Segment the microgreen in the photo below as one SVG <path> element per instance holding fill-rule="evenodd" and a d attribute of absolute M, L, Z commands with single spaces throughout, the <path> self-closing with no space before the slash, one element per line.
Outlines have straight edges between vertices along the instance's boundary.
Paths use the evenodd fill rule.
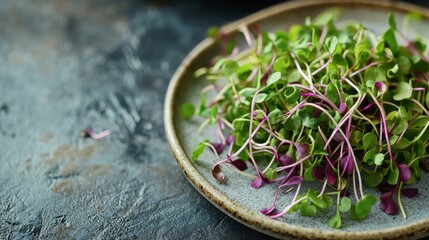
<path fill-rule="evenodd" d="M 209 125 L 216 126 L 216 139 L 202 141 L 190 155 L 196 162 L 207 147 L 211 148 L 216 156 L 212 170 L 212 176 L 221 183 L 225 182 L 227 173 L 221 168 L 230 167 L 237 173 L 250 178 L 249 185 L 255 189 L 268 185 L 275 186 L 274 200 L 271 206 L 261 206 L 261 213 L 271 218 L 278 218 L 286 214 L 297 213 L 309 218 L 320 214 L 329 215 L 328 226 L 341 229 L 343 223 L 342 219 L 347 213 L 351 219 L 360 220 L 367 218 L 378 201 L 381 210 L 388 214 L 396 214 L 400 211 L 406 216 L 401 196 L 412 198 L 418 196 L 418 188 L 409 186 L 423 177 L 422 172 L 428 170 L 429 134 L 429 48 L 425 41 L 408 39 L 392 14 L 388 19 L 388 28 L 379 35 L 359 23 L 353 22 L 337 27 L 334 23 L 339 11 L 322 12 L 313 22 L 309 17 L 304 24 L 292 25 L 288 31 L 267 32 L 253 31 L 244 27 L 240 29 L 247 46 L 237 46 L 214 27 L 207 31 L 212 38 L 221 36 L 223 51 L 209 67 L 197 70 L 194 76 L 207 80 L 210 85 L 204 89 L 198 109 L 188 103 L 182 104 L 181 113 L 187 120 L 196 114 L 205 119 L 199 130 Z M 296 190 L 290 202 L 284 209 L 277 210 L 276 202 L 280 192 L 287 189 Z M 380 189 L 379 201 L 375 196 L 366 193 L 365 187 Z M 409 21 L 421 19 L 415 15 L 407 15 L 402 26 L 407 28 Z M 318 190 L 314 184 L 302 191 L 301 186 L 309 182 L 320 182 Z"/>

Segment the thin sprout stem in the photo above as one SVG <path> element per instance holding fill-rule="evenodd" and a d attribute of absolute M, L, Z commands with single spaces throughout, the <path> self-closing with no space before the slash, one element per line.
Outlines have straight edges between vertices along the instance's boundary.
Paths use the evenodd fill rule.
<path fill-rule="evenodd" d="M 219 118 L 224 122 L 224 124 L 227 126 L 232 130 L 234 130 L 234 127 L 233 126 L 229 121 L 222 117 L 223 118 Z"/>
<path fill-rule="evenodd" d="M 325 179 L 323 185 L 323 186 L 319 195 L 318 196 L 319 198 L 323 196 L 327 185 L 328 181 L 329 180 Z"/>
<path fill-rule="evenodd" d="M 368 122 L 373 128 L 377 136 L 379 136 L 380 135 L 378 130 L 373 122 L 359 111 L 357 108 L 355 112 L 356 113 L 361 117 L 355 116 L 353 117 L 358 118 L 359 118 L 364 120 Z"/>
<path fill-rule="evenodd" d="M 350 142 L 347 138 L 343 131 L 340 129 L 338 130 L 343 137 L 347 145 L 350 150 L 351 155 L 355 165 L 355 169 L 357 169 L 358 169 L 358 164 L 352 147 Z M 334 124 L 337 124 L 335 120 L 326 110 L 315 104 L 311 103 L 305 103 L 304 105 L 312 106 L 324 112 L 330 119 Z M 357 172 L 359 183 L 359 187 L 361 195 L 363 196 L 363 189 L 361 177 L 360 172 L 357 170 Z"/>
<path fill-rule="evenodd" d="M 381 62 L 373 62 L 371 63 L 366 66 L 351 73 L 350 73 L 349 77 L 351 78 L 364 71 L 374 66 L 381 64 Z"/>
<path fill-rule="evenodd" d="M 286 166 L 278 167 L 277 166 L 276 171 L 282 171 L 296 166 L 303 163 L 306 160 L 312 157 L 314 155 L 308 155 L 304 157 L 296 162 Z"/>
<path fill-rule="evenodd" d="M 429 116 L 429 112 L 420 102 L 415 99 L 411 99 L 411 101 L 412 101 L 418 105 L 424 112 L 425 114 Z"/>
<path fill-rule="evenodd" d="M 372 97 L 375 103 L 379 109 L 380 111 L 380 115 L 381 119 L 380 124 L 382 124 L 383 125 L 385 137 L 388 148 L 389 155 L 391 159 L 391 161 L 395 163 L 396 165 L 396 162 L 393 156 L 393 153 L 391 148 L 390 141 L 386 124 L 386 118 L 385 120 L 386 115 L 383 107 L 377 100 L 376 98 L 370 90 L 367 90 L 368 94 Z"/>
<path fill-rule="evenodd" d="M 398 200 L 398 204 L 402 214 L 403 218 L 406 219 L 407 217 L 405 210 L 402 203 L 401 195 L 401 191 L 403 183 L 402 180 L 399 184 L 399 187 L 397 193 Z"/>
<path fill-rule="evenodd" d="M 248 30 L 247 26 L 243 25 L 240 29 L 241 33 L 242 32 L 249 47 L 253 49 L 254 45 L 254 41 L 252 37 L 251 36 L 249 29 Z"/>
<path fill-rule="evenodd" d="M 208 124 L 210 121 L 210 119 L 207 119 L 203 121 L 197 130 L 198 133 L 201 133 L 203 129 L 204 129 L 207 124 L 208 126 Z"/>
<path fill-rule="evenodd" d="M 314 91 L 314 88 L 311 78 L 304 73 L 300 66 L 300 64 L 299 64 L 297 59 L 294 53 L 290 53 L 291 57 L 292 57 L 296 67 L 298 71 L 301 75 L 307 82 L 308 83 L 311 90 Z"/>
<path fill-rule="evenodd" d="M 302 198 L 301 198 L 296 201 L 292 201 L 292 203 L 285 208 L 285 209 L 278 213 L 274 215 L 268 216 L 270 218 L 274 219 L 279 217 L 283 215 L 289 211 L 292 207 L 305 200 L 309 198 L 308 197 L 304 197 Z"/>
<path fill-rule="evenodd" d="M 391 102 L 383 101 L 382 100 L 382 104 L 385 105 L 389 105 L 394 107 L 398 109 L 401 108 L 399 106 Z"/>
<path fill-rule="evenodd" d="M 272 157 L 270 162 L 266 168 L 262 171 L 263 174 L 269 169 L 274 162 L 275 160 L 275 155 L 272 156 L 274 157 Z"/>

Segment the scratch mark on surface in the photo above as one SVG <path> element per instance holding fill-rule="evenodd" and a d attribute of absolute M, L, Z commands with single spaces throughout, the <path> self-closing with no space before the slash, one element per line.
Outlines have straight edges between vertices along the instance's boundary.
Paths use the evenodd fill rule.
<path fill-rule="evenodd" d="M 213 231 L 216 231 L 228 217 L 229 216 L 224 216 L 220 222 L 219 220 L 219 224 L 218 222 L 213 229 Z"/>
<path fill-rule="evenodd" d="M 146 185 L 144 182 L 143 185 L 139 191 L 138 196 L 134 203 L 133 204 L 125 214 L 120 218 L 125 219 L 126 219 L 132 214 L 133 210 L 143 202 L 144 198 L 144 193 L 146 189 Z"/>

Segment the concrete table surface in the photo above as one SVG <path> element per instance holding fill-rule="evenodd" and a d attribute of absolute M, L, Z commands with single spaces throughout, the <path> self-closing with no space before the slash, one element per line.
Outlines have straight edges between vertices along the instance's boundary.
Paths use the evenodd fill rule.
<path fill-rule="evenodd" d="M 222 213 L 201 196 L 187 181 L 175 161 L 165 140 L 163 128 L 163 102 L 166 88 L 173 73 L 187 53 L 204 38 L 207 27 L 214 25 L 218 26 L 280 1 L 228 1 L 202 0 L 182 1 L 154 0 L 150 1 L 116 0 L 3 0 L 0 9 L 0 239 L 264 239 L 268 237 L 244 226 Z M 82 137 L 81 131 L 90 126 L 95 132 L 110 129 L 113 134 L 100 140 Z"/>

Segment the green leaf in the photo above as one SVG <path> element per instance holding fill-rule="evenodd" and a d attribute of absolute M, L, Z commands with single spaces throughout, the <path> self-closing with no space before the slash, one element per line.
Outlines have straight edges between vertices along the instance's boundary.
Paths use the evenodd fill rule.
<path fill-rule="evenodd" d="M 324 209 L 325 209 L 329 206 L 328 205 L 323 199 L 318 197 L 317 194 L 310 189 L 309 190 L 307 194 L 307 195 L 312 203 L 319 208 Z"/>
<path fill-rule="evenodd" d="M 412 127 L 419 128 L 424 127 L 429 121 L 429 116 L 425 116 L 421 115 L 421 116 L 416 117 L 413 122 L 412 125 Z"/>
<path fill-rule="evenodd" d="M 402 76 L 408 74 L 410 71 L 412 64 L 410 60 L 406 57 L 402 56 L 399 56 L 396 60 L 396 62 L 399 68 L 398 71 L 398 75 Z"/>
<path fill-rule="evenodd" d="M 399 175 L 399 170 L 395 165 L 392 172 L 392 170 L 390 170 L 388 175 L 387 182 L 391 185 L 395 185 L 397 183 Z"/>
<path fill-rule="evenodd" d="M 404 16 L 415 21 L 421 21 L 423 18 L 422 14 L 418 12 L 410 12 L 408 13 Z"/>
<path fill-rule="evenodd" d="M 299 131 L 301 129 L 302 125 L 302 123 L 300 117 L 297 115 L 293 115 L 293 116 L 288 118 L 285 123 L 283 128 L 286 130 L 293 131 Z"/>
<path fill-rule="evenodd" d="M 364 195 L 356 205 L 356 213 L 359 218 L 362 219 L 366 218 L 367 216 L 371 211 L 373 205 L 377 202 L 377 198 L 372 195 Z"/>
<path fill-rule="evenodd" d="M 273 180 L 277 178 L 277 173 L 275 167 L 274 168 L 272 167 L 270 168 L 268 168 L 266 172 L 265 171 L 264 176 L 270 180 Z"/>
<path fill-rule="evenodd" d="M 304 181 L 310 182 L 314 182 L 316 180 L 313 175 L 312 173 L 313 169 L 314 168 L 309 168 L 305 170 L 303 178 L 304 178 Z"/>
<path fill-rule="evenodd" d="M 362 140 L 364 149 L 367 150 L 375 148 L 377 145 L 377 137 L 375 133 L 371 132 L 369 132 L 364 135 Z"/>
<path fill-rule="evenodd" d="M 347 60 L 340 54 L 334 54 L 333 56 L 332 63 L 340 66 L 343 67 L 343 70 L 346 70 L 348 65 Z"/>
<path fill-rule="evenodd" d="M 189 103 L 184 103 L 183 105 L 182 103 L 181 110 L 181 114 L 184 119 L 190 119 L 195 113 L 195 108 L 193 104 Z"/>
<path fill-rule="evenodd" d="M 413 90 L 411 85 L 409 83 L 405 82 L 399 82 L 396 91 L 396 93 L 393 97 L 393 99 L 397 101 L 401 101 L 401 100 L 410 98 L 412 95 Z"/>
<path fill-rule="evenodd" d="M 259 93 L 256 97 L 255 102 L 257 103 L 261 103 L 265 101 L 265 100 L 268 96 L 267 94 L 263 93 Z"/>
<path fill-rule="evenodd" d="M 351 133 L 350 137 L 350 141 L 351 145 L 355 147 L 360 146 L 360 143 L 363 137 L 362 136 L 362 132 L 357 130 L 353 130 Z"/>
<path fill-rule="evenodd" d="M 287 76 L 287 82 L 291 83 L 299 81 L 301 78 L 301 76 L 298 70 L 297 69 L 293 69 Z"/>
<path fill-rule="evenodd" d="M 206 143 L 210 142 L 207 139 L 203 141 L 198 144 L 194 149 L 191 154 L 191 157 L 194 162 L 197 162 L 199 157 L 200 157 L 200 156 L 204 151 L 206 147 Z"/>
<path fill-rule="evenodd" d="M 395 64 L 394 66 L 387 71 L 387 77 L 392 78 L 395 76 L 399 69 L 399 68 L 398 64 Z"/>
<path fill-rule="evenodd" d="M 281 110 L 280 110 L 277 108 L 275 109 L 268 114 L 268 118 L 271 124 L 275 124 L 279 123 L 284 120 L 284 115 Z"/>
<path fill-rule="evenodd" d="M 396 27 L 396 23 L 394 15 L 391 13 L 390 13 L 388 18 L 388 22 L 391 29 L 395 30 L 397 29 Z"/>
<path fill-rule="evenodd" d="M 334 37 L 330 37 L 326 39 L 325 43 L 325 47 L 326 47 L 328 52 L 331 54 L 333 54 L 334 53 L 336 49 L 338 44 L 338 40 L 337 37 L 333 36 Z"/>
<path fill-rule="evenodd" d="M 380 153 L 376 154 L 375 153 L 374 160 L 375 165 L 379 166 L 382 165 L 384 159 L 384 155 Z"/>
<path fill-rule="evenodd" d="M 385 41 L 394 54 L 396 52 L 398 48 L 398 44 L 396 38 L 394 30 L 390 29 L 384 33 L 384 37 L 383 35 Z"/>
<path fill-rule="evenodd" d="M 305 126 L 313 129 L 317 129 L 318 125 L 319 127 L 319 123 L 318 119 L 314 118 L 305 118 L 302 123 Z"/>
<path fill-rule="evenodd" d="M 311 217 L 317 216 L 316 215 L 317 210 L 316 206 L 310 204 L 306 202 L 305 203 L 303 202 L 300 207 L 300 213 L 302 216 Z"/>
<path fill-rule="evenodd" d="M 339 206 L 339 210 L 342 212 L 348 212 L 350 210 L 351 206 L 351 199 L 347 197 L 343 197 L 342 199 L 341 197 L 341 202 Z"/>
<path fill-rule="evenodd" d="M 337 212 L 329 221 L 329 227 L 339 229 L 342 227 L 342 223 L 340 213 L 338 210 Z"/>
<path fill-rule="evenodd" d="M 218 109 L 217 105 L 216 105 L 212 107 L 211 112 L 211 116 L 210 121 L 212 124 L 216 122 L 217 115 L 218 113 Z"/>
<path fill-rule="evenodd" d="M 257 90 L 255 89 L 257 88 L 243 88 L 243 89 L 239 91 L 239 93 L 241 96 L 248 97 L 253 97 Z"/>
<path fill-rule="evenodd" d="M 279 72 L 274 72 L 274 73 L 270 75 L 267 81 L 267 86 L 272 84 L 275 83 L 280 80 L 281 76 L 281 73 Z"/>
<path fill-rule="evenodd" d="M 405 130 L 408 128 L 408 125 L 407 121 L 403 118 L 399 118 L 396 122 L 395 126 L 394 127 L 391 131 L 391 133 L 395 135 L 399 135 Z"/>
<path fill-rule="evenodd" d="M 325 10 L 321 13 L 314 19 L 314 23 L 321 26 L 326 25 L 329 21 L 333 20 L 336 21 L 340 16 L 342 12 L 341 8 L 330 8 Z"/>
<path fill-rule="evenodd" d="M 284 95 L 286 98 L 288 103 L 292 104 L 299 100 L 300 96 L 300 92 L 298 88 L 294 87 L 289 87 L 284 91 Z"/>
<path fill-rule="evenodd" d="M 274 63 L 273 67 L 274 71 L 279 72 L 286 72 L 286 69 L 288 65 L 287 64 L 285 60 L 285 58 L 278 58 Z"/>
<path fill-rule="evenodd" d="M 375 164 L 374 163 L 374 157 L 376 153 L 376 150 L 374 149 L 372 149 L 370 150 L 365 153 L 363 161 L 368 164 L 371 165 Z"/>
<path fill-rule="evenodd" d="M 383 174 L 379 172 L 367 173 L 369 172 L 363 171 L 362 174 L 362 179 L 365 185 L 371 188 L 373 188 L 377 186 L 382 182 L 383 178 Z"/>

